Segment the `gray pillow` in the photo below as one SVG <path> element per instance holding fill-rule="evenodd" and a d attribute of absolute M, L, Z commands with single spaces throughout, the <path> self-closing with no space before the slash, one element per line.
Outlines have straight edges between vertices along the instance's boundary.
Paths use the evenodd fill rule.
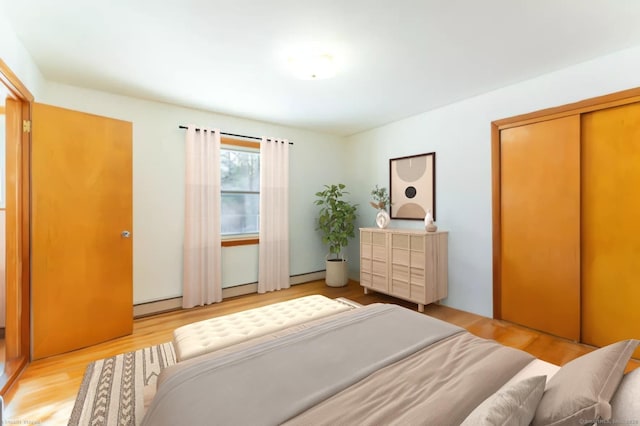
<path fill-rule="evenodd" d="M 532 423 L 532 426 L 589 424 L 598 419 L 610 419 L 612 415 L 610 401 L 622 378 L 627 363 L 639 342 L 633 339 L 615 343 L 584 355 L 564 365 L 549 381 Z"/>
<path fill-rule="evenodd" d="M 614 395 L 611 401 L 612 413 L 612 419 L 620 421 L 633 421 L 640 422 L 640 367 L 633 371 L 625 374 Z"/>
<path fill-rule="evenodd" d="M 464 421 L 461 426 L 496 426 L 501 425 L 516 426 L 528 426 L 532 419 L 538 404 L 543 395 L 546 381 L 546 376 L 534 376 L 512 384 L 496 392 L 479 405 L 474 410 Z"/>

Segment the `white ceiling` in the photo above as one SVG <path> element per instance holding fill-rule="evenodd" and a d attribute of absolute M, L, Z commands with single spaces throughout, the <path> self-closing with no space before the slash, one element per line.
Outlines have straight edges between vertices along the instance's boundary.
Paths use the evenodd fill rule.
<path fill-rule="evenodd" d="M 0 11 L 6 13 L 16 32 L 47 80 L 346 136 L 602 55 L 640 44 L 640 0 L 315 0 L 18 0 L 0 0 Z M 307 82 L 292 78 L 285 66 L 289 52 L 305 42 L 331 47 L 342 64 L 337 78 Z"/>

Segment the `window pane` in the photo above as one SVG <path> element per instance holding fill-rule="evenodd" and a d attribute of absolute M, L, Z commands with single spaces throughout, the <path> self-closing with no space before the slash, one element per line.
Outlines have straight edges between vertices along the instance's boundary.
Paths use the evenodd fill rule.
<path fill-rule="evenodd" d="M 221 187 L 223 191 L 259 191 L 259 181 L 260 177 L 259 162 L 260 156 L 258 152 L 236 151 L 235 150 L 221 149 Z"/>
<path fill-rule="evenodd" d="M 221 200 L 222 204 L 221 213 L 222 234 L 258 233 L 259 225 L 259 194 L 233 194 L 223 193 Z"/>

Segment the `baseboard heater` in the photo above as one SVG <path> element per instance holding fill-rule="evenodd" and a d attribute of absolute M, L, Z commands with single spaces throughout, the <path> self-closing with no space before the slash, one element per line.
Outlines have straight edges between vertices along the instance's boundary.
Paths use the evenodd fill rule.
<path fill-rule="evenodd" d="M 133 305 L 133 314 L 134 318 L 139 318 L 182 309 L 182 297 L 176 297 L 138 304 Z M 250 283 L 226 288 L 222 290 L 222 299 L 255 293 L 257 292 L 257 283 Z M 290 285 L 296 285 L 323 279 L 325 278 L 325 270 L 295 275 L 290 277 Z"/>

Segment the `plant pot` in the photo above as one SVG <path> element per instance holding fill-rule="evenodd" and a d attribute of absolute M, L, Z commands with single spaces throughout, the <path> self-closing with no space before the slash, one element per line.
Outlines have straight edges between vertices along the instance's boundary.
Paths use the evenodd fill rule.
<path fill-rule="evenodd" d="M 325 281 L 327 286 L 334 287 L 342 287 L 347 285 L 348 281 L 348 272 L 347 261 L 344 259 L 326 259 L 326 276 Z"/>

